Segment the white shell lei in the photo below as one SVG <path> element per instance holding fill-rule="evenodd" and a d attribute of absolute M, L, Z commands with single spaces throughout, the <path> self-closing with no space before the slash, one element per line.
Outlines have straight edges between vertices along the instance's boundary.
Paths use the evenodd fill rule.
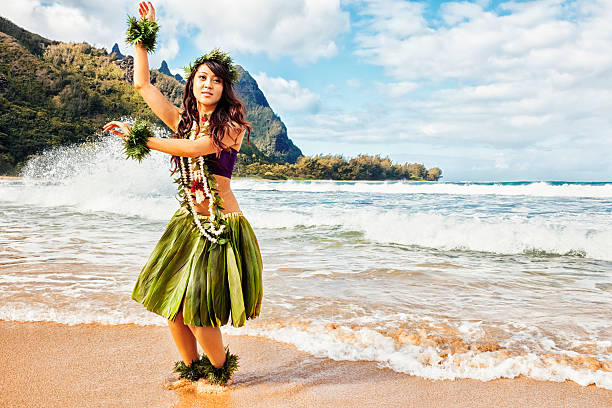
<path fill-rule="evenodd" d="M 204 237 L 214 243 L 218 242 L 218 238 L 225 229 L 225 225 L 221 224 L 219 228 L 215 228 L 214 223 L 215 220 L 213 191 L 210 189 L 208 181 L 203 170 L 205 167 L 204 158 L 201 156 L 196 158 L 180 157 L 180 167 L 183 190 L 187 198 L 188 203 L 196 225 Z M 211 223 L 208 229 L 203 226 L 200 221 L 189 186 L 189 180 L 201 182 L 204 189 L 196 189 L 195 194 L 196 203 L 202 203 L 207 197 L 209 200 L 209 216 Z M 195 140 L 195 129 L 193 129 L 188 139 Z M 204 129 L 208 128 L 208 122 L 204 122 Z"/>

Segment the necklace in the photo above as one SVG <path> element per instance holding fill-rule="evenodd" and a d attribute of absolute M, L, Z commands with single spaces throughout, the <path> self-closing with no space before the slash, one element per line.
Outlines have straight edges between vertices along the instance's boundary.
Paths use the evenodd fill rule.
<path fill-rule="evenodd" d="M 203 156 L 193 158 L 185 157 L 179 157 L 180 165 L 180 179 L 174 181 L 179 183 L 179 194 L 183 199 L 183 204 L 187 204 L 194 218 L 194 222 L 204 237 L 211 242 L 217 244 L 221 245 L 227 242 L 227 239 L 221 236 L 226 227 L 227 223 L 222 214 L 222 200 L 218 193 L 216 180 L 210 172 L 206 164 Z M 202 202 L 208 197 L 209 218 L 202 223 L 194 206 Z M 195 122 L 194 122 L 188 137 L 191 141 L 197 138 Z M 200 129 L 206 134 L 210 125 L 207 118 Z"/>

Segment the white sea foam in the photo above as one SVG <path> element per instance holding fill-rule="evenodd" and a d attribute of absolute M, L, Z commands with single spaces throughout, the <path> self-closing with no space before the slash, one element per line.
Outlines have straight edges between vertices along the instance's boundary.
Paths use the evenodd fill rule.
<path fill-rule="evenodd" d="M 446 379 L 471 378 L 486 381 L 501 377 L 512 378 L 522 375 L 537 379 L 562 382 L 566 380 L 571 380 L 582 385 L 594 384 L 603 388 L 612 389 L 612 373 L 601 370 L 594 371 L 563 364 L 551 358 L 544 357 L 531 353 L 516 356 L 503 354 L 498 351 L 484 352 L 470 351 L 450 355 L 446 358 L 442 358 L 439 350 L 431 346 L 404 344 L 400 346 L 391 338 L 368 328 L 353 329 L 345 326 L 340 326 L 330 330 L 326 329 L 323 323 L 312 323 L 306 326 L 277 327 L 273 324 L 268 327 L 247 326 L 239 329 L 228 327 L 224 331 L 230 334 L 244 334 L 265 337 L 295 345 L 299 349 L 320 357 L 326 357 L 337 360 L 361 361 L 377 361 L 383 367 L 388 367 L 396 371 L 433 379 Z"/>
<path fill-rule="evenodd" d="M 25 304 L 14 302 L 0 306 L 0 320 L 28 322 L 43 322 L 48 321 L 71 325 L 95 323 L 107 325 L 133 324 L 146 325 L 167 326 L 167 321 L 162 317 L 154 314 L 147 311 L 139 305 L 129 305 L 128 307 L 116 308 L 105 306 L 99 304 L 95 305 L 76 301 L 72 303 L 78 303 L 78 308 L 69 308 L 71 307 L 58 308 L 53 306 L 38 304 Z M 127 313 L 126 309 L 131 311 Z"/>
<path fill-rule="evenodd" d="M 612 183 L 604 183 L 596 185 L 568 183 L 557 185 L 547 182 L 526 182 L 522 184 L 492 183 L 478 183 L 468 182 L 462 183 L 387 181 L 332 181 L 328 180 L 320 181 L 267 181 L 243 179 L 239 179 L 233 182 L 233 189 L 238 189 L 301 192 L 339 192 L 362 193 L 397 194 L 434 194 L 457 195 L 489 195 L 512 196 L 559 197 L 612 198 Z"/>
<path fill-rule="evenodd" d="M 445 250 L 467 250 L 506 254 L 539 253 L 580 256 L 612 261 L 612 229 L 609 223 L 588 226 L 584 220 L 554 220 L 541 216 L 528 218 L 518 217 L 501 217 L 488 219 L 459 215 L 447 215 L 432 213 L 400 213 L 396 210 L 388 211 L 379 211 L 373 208 L 360 210 L 321 209 L 310 212 L 298 212 L 282 208 L 273 212 L 261 211 L 248 214 L 251 221 L 257 228 L 294 228 L 299 226 L 312 227 L 338 227 L 344 230 L 362 232 L 367 239 L 384 243 L 393 243 Z"/>
<path fill-rule="evenodd" d="M 349 206 L 314 207 L 306 206 L 297 207 L 278 205 L 272 210 L 247 203 L 245 213 L 255 228 L 331 227 L 347 231 L 360 232 L 368 239 L 376 242 L 418 246 L 443 250 L 465 250 L 507 254 L 535 253 L 584 256 L 590 258 L 612 261 L 612 220 L 604 214 L 568 217 L 558 217 L 549 214 L 526 217 L 521 215 L 501 214 L 495 217 L 486 217 L 469 214 L 461 214 L 462 209 L 458 207 L 457 212 L 419 211 L 407 212 L 396 209 L 382 211 L 374 206 L 357 208 Z M 97 212 L 102 211 L 157 220 L 168 220 L 177 207 L 177 201 L 167 192 L 172 186 L 164 186 L 161 194 L 155 183 L 148 181 L 145 188 L 136 181 L 147 179 L 142 177 L 126 181 L 124 174 L 148 172 L 167 183 L 168 175 L 157 158 L 142 163 L 148 170 L 131 168 L 134 164 L 119 158 L 114 168 L 117 174 L 109 177 L 95 173 L 75 175 L 70 183 L 49 184 L 32 181 L 20 186 L 0 183 L 0 197 L 14 203 L 53 207 L 71 206 L 82 212 Z M 126 169 L 118 170 L 122 165 Z"/>
<path fill-rule="evenodd" d="M 131 216 L 141 216 L 157 219 L 167 219 L 176 209 L 175 188 L 169 175 L 169 165 L 168 156 L 155 151 L 147 158 L 140 163 L 124 158 L 120 141 L 115 137 L 102 139 L 95 143 L 53 149 L 28 161 L 22 173 L 24 177 L 23 184 L 7 183 L 0 184 L 0 200 L 42 206 L 71 206 L 85 212 L 96 212 L 103 211 Z"/>
<path fill-rule="evenodd" d="M 562 382 L 566 380 L 571 380 L 583 386 L 594 384 L 600 387 L 612 390 L 612 373 L 601 370 L 595 371 L 566 364 L 548 356 L 530 352 L 519 355 L 509 355 L 496 351 L 479 352 L 474 350 L 442 356 L 442 350 L 430 345 L 399 344 L 392 338 L 367 327 L 353 328 L 343 325 L 329 329 L 321 319 L 315 323 L 293 325 L 247 322 L 246 326 L 239 328 L 224 326 L 221 330 L 226 334 L 259 336 L 295 345 L 298 349 L 319 357 L 325 357 L 342 361 L 374 361 L 395 371 L 432 379 L 448 379 L 469 378 L 487 381 L 498 378 L 512 378 L 522 375 L 536 379 Z M 94 323 L 110 325 L 127 324 L 166 326 L 166 320 L 141 308 L 124 307 L 121 311 L 116 308 L 82 307 L 73 310 L 13 304 L 0 306 L 0 319 L 12 321 L 51 321 L 71 325 L 86 323 Z M 477 337 L 479 323 L 460 326 L 466 338 Z"/>

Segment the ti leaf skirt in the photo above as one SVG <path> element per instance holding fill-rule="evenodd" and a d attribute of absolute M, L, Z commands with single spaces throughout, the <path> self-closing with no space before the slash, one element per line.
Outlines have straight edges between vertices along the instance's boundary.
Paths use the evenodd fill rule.
<path fill-rule="evenodd" d="M 181 207 L 173 216 L 138 277 L 130 298 L 143 304 L 148 310 L 174 321 L 184 300 L 183 318 L 185 324 L 219 327 L 228 323 L 231 311 L 231 324 L 236 327 L 244 326 L 246 320 L 259 316 L 263 291 L 262 284 L 262 261 L 257 240 L 250 225 L 241 212 L 224 214 L 229 226 L 228 243 L 221 245 L 213 244 L 201 235 L 190 212 Z M 200 216 L 203 220 L 208 217 Z"/>

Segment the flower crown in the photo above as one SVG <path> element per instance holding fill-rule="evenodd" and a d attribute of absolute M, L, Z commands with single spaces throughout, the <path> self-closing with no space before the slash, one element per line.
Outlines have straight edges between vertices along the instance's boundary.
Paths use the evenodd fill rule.
<path fill-rule="evenodd" d="M 217 48 L 211 51 L 211 52 L 200 57 L 187 67 L 183 68 L 187 76 L 191 75 L 194 70 L 206 60 L 213 60 L 225 66 L 229 72 L 231 78 L 233 82 L 238 82 L 238 73 L 236 69 L 236 66 L 232 64 L 232 58 L 226 53 Z"/>

